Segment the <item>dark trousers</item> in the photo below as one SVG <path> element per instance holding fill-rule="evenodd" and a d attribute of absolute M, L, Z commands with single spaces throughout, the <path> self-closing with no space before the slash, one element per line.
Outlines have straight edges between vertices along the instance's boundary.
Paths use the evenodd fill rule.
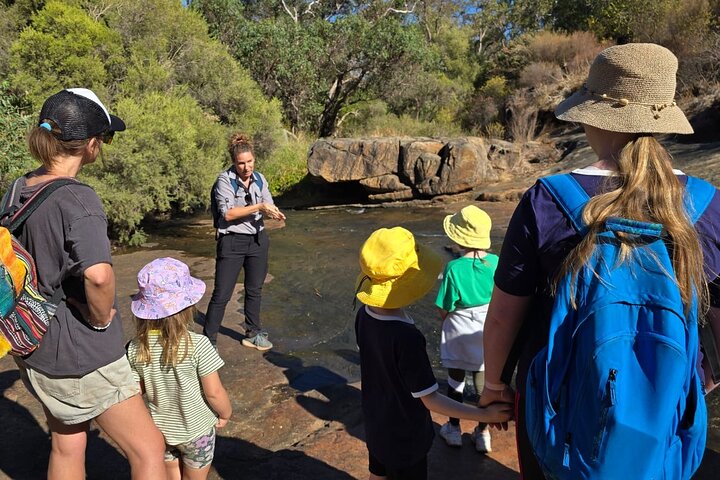
<path fill-rule="evenodd" d="M 203 333 L 215 344 L 227 304 L 231 298 L 241 270 L 244 270 L 244 310 L 245 320 L 244 327 L 248 336 L 253 336 L 258 333 L 262 332 L 260 314 L 262 288 L 268 271 L 268 261 L 269 239 L 264 230 L 255 235 L 235 234 L 222 235 L 217 242 L 214 288 L 207 310 Z"/>
<path fill-rule="evenodd" d="M 380 476 L 385 476 L 389 480 L 427 480 L 427 455 L 413 465 L 401 468 L 389 467 L 383 464 L 372 455 L 369 453 L 369 471 L 375 475 Z"/>

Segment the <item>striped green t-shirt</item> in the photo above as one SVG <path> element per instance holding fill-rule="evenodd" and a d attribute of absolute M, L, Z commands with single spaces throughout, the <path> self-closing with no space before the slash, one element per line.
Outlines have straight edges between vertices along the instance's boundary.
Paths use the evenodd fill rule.
<path fill-rule="evenodd" d="M 187 357 L 174 367 L 161 365 L 162 349 L 158 334 L 151 334 L 150 341 L 151 362 L 147 364 L 136 362 L 138 344 L 136 340 L 131 341 L 128 347 L 128 358 L 137 382 L 143 381 L 145 388 L 145 399 L 153 420 L 165 437 L 166 445 L 176 445 L 190 441 L 210 431 L 217 421 L 217 417 L 205 399 L 201 384 L 201 378 L 216 371 L 225 364 L 213 347 L 207 337 L 190 332 L 191 345 Z"/>

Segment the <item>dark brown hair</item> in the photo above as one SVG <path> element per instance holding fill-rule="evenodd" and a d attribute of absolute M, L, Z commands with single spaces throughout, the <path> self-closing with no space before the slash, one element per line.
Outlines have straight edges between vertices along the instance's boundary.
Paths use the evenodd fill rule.
<path fill-rule="evenodd" d="M 241 133 L 234 133 L 230 138 L 228 144 L 228 153 L 230 154 L 230 158 L 234 161 L 237 155 L 241 153 L 248 152 L 252 153 L 254 155 L 252 139 L 248 135 Z"/>

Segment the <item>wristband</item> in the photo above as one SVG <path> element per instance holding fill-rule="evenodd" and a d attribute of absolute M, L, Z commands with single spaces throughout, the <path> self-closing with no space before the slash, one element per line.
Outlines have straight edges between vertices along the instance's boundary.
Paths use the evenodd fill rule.
<path fill-rule="evenodd" d="M 93 325 L 89 321 L 88 324 L 93 330 L 98 331 L 103 331 L 107 330 L 112 322 L 112 320 L 105 325 L 101 327 Z"/>
<path fill-rule="evenodd" d="M 488 389 L 488 390 L 500 392 L 504 391 L 507 387 L 507 385 L 503 383 L 495 384 L 496 383 L 486 382 L 488 381 L 484 382 L 484 388 Z"/>

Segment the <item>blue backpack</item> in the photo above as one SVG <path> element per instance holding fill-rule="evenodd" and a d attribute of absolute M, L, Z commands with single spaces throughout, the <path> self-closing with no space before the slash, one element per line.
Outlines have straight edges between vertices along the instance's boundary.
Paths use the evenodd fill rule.
<path fill-rule="evenodd" d="M 611 217 L 598 237 L 593 255 L 574 280 L 569 272 L 559 283 L 551 316 L 548 345 L 537 354 L 530 367 L 526 400 L 526 420 L 528 436 L 547 479 L 689 479 L 699 466 L 704 452 L 707 426 L 707 412 L 696 366 L 699 348 L 696 298 L 687 316 L 674 275 L 671 259 L 663 237 L 662 225 Z M 581 212 L 590 198 L 571 175 L 565 174 L 540 179 L 580 235 L 587 233 Z M 685 205 L 694 225 L 715 195 L 715 187 L 702 180 L 688 176 Z M 619 231 L 638 242 L 630 258 L 618 264 L 619 244 L 616 235 Z M 570 304 L 574 294 L 577 309 Z"/>

